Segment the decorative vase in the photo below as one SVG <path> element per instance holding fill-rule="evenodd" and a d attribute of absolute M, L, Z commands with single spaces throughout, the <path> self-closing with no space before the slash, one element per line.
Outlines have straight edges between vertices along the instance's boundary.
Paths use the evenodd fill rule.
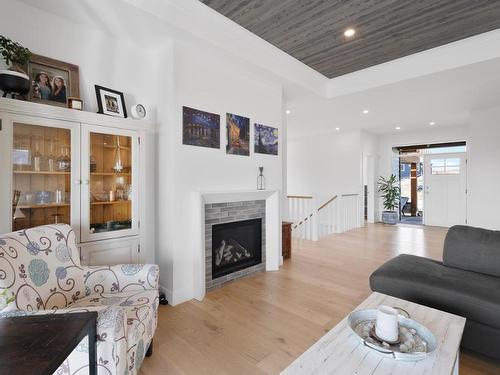
<path fill-rule="evenodd" d="M 388 224 L 393 225 L 397 224 L 399 220 L 399 216 L 397 211 L 383 211 L 382 214 L 382 221 L 384 224 Z"/>
<path fill-rule="evenodd" d="M 263 174 L 263 166 L 259 167 L 259 175 L 257 179 L 257 190 L 265 190 L 265 178 Z"/>
<path fill-rule="evenodd" d="M 0 70 L 0 89 L 3 93 L 3 97 L 6 97 L 9 93 L 12 97 L 16 95 L 22 96 L 28 94 L 30 87 L 30 81 L 28 75 L 18 72 L 10 70 Z"/>

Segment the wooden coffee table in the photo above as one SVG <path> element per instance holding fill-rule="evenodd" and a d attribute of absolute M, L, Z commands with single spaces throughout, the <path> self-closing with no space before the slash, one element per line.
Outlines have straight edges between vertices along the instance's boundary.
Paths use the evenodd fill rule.
<path fill-rule="evenodd" d="M 0 375 L 49 375 L 54 373 L 68 356 L 78 345 L 82 339 L 88 336 L 89 348 L 89 370 L 82 372 L 92 375 L 97 375 L 96 348 L 96 326 L 97 312 L 81 312 L 77 313 L 34 315 L 6 317 L 0 318 Z"/>
<path fill-rule="evenodd" d="M 374 292 L 355 309 L 373 309 L 382 304 L 402 308 L 408 312 L 411 318 L 423 324 L 436 336 L 438 343 L 436 350 L 425 359 L 420 361 L 410 362 L 397 361 L 381 354 L 363 345 L 348 325 L 346 317 L 283 371 L 280 375 L 339 374 L 345 375 L 356 374 L 378 375 L 397 374 L 412 375 L 410 374 L 441 375 L 458 374 L 459 354 L 459 348 L 466 319 L 462 317 L 379 293 Z"/>

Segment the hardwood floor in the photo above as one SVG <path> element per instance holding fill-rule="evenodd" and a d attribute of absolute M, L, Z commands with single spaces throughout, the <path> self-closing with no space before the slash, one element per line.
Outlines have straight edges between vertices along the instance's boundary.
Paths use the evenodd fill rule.
<path fill-rule="evenodd" d="M 279 272 L 262 273 L 227 285 L 209 293 L 203 302 L 191 301 L 175 307 L 160 306 L 159 323 L 155 338 L 155 350 L 152 357 L 145 359 L 141 369 L 141 375 L 165 374 L 215 374 L 220 375 L 249 374 L 277 374 L 337 323 L 370 294 L 368 276 L 381 264 L 400 253 L 406 253 L 441 259 L 445 230 L 440 228 L 411 226 L 387 226 L 376 224 L 345 233 L 327 237 L 318 242 L 295 241 L 291 259 L 287 260 Z M 460 375 L 477 375 L 500 374 L 500 364 L 472 353 L 461 351 Z"/>

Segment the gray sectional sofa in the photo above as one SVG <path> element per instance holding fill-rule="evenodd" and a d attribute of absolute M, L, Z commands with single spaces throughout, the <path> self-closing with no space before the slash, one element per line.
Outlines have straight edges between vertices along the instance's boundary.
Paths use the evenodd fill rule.
<path fill-rule="evenodd" d="M 400 255 L 385 263 L 370 276 L 370 285 L 372 290 L 466 317 L 467 320 L 461 346 L 500 360 L 500 232 L 465 226 L 455 226 L 449 229 L 445 240 L 442 262 L 411 255 Z"/>

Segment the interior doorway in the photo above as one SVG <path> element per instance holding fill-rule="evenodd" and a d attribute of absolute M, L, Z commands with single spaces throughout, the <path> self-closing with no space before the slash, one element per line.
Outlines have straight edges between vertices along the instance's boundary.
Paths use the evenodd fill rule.
<path fill-rule="evenodd" d="M 369 154 L 365 154 L 363 158 L 363 216 L 366 222 L 371 223 L 375 223 L 375 213 L 376 197 L 377 189 L 376 182 L 375 159 L 374 155 Z"/>
<path fill-rule="evenodd" d="M 466 142 L 454 142 L 453 143 L 407 146 L 397 148 L 399 156 L 400 206 L 400 222 L 405 224 L 418 225 L 428 225 L 448 227 L 453 225 L 466 223 Z"/>

